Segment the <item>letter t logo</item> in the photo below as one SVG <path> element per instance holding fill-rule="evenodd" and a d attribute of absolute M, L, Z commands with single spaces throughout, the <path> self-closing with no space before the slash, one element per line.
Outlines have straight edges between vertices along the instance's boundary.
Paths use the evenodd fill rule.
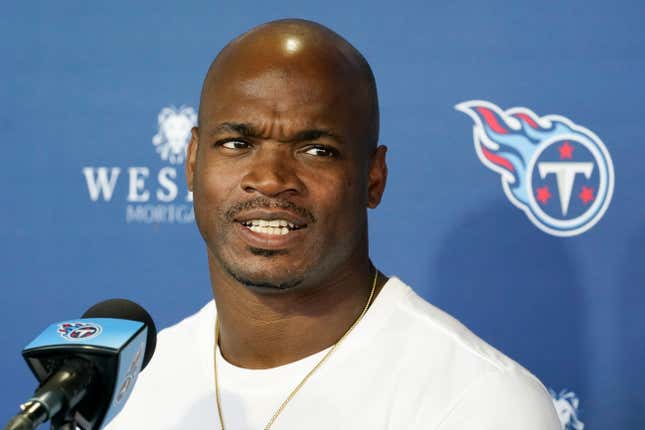
<path fill-rule="evenodd" d="M 539 162 L 538 167 L 540 176 L 542 180 L 547 176 L 552 173 L 556 175 L 556 179 L 562 214 L 566 217 L 571 196 L 576 174 L 583 173 L 588 180 L 592 173 L 594 165 L 592 162 Z"/>

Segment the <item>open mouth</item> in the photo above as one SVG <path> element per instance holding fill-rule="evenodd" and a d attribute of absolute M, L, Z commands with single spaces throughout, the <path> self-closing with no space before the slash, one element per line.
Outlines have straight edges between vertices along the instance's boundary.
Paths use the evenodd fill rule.
<path fill-rule="evenodd" d="M 253 232 L 271 235 L 285 235 L 292 231 L 298 230 L 306 227 L 306 224 L 299 225 L 283 219 L 263 220 L 265 219 L 254 219 L 239 222 Z"/>

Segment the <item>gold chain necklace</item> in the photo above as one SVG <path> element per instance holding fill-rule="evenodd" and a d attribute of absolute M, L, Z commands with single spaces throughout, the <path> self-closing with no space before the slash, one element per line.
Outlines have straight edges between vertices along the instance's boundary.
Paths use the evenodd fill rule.
<path fill-rule="evenodd" d="M 322 358 L 305 376 L 300 382 L 291 392 L 276 411 L 263 430 L 269 430 L 277 418 L 287 405 L 295 396 L 316 370 L 322 366 L 322 365 L 355 327 L 363 317 L 367 311 L 373 298 L 378 277 L 378 272 L 375 267 L 375 272 L 369 297 L 361 313 L 355 321 L 343 335 L 329 350 Z M 217 348 L 219 341 L 219 318 L 216 318 L 215 333 L 214 367 L 215 389 L 216 399 L 221 430 L 225 430 L 223 419 L 218 380 L 217 361 Z"/>

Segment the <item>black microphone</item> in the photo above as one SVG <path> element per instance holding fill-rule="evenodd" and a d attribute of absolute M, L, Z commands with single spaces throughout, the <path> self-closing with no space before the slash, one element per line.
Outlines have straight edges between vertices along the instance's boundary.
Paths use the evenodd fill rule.
<path fill-rule="evenodd" d="M 52 324 L 23 350 L 23 355 L 32 371 L 41 384 L 30 399 L 21 406 L 22 411 L 10 421 L 4 430 L 32 430 L 49 419 L 54 430 L 75 430 L 78 426 L 83 430 L 97 430 L 112 419 L 123 407 L 140 371 L 148 364 L 154 352 L 156 344 L 156 327 L 150 315 L 140 306 L 133 302 L 123 299 L 113 299 L 96 304 L 86 311 L 80 319 Z"/>

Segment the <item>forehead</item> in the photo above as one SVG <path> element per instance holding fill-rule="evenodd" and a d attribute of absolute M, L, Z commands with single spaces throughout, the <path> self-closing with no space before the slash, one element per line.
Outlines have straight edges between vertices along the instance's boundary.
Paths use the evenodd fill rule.
<path fill-rule="evenodd" d="M 249 100 L 256 99 L 274 103 L 279 106 L 287 106 L 294 103 L 328 102 L 335 99 L 341 93 L 345 83 L 336 77 L 325 75 L 319 72 L 309 74 L 297 69 L 269 68 L 254 74 L 238 74 L 217 81 L 213 92 L 216 98 L 229 96 L 234 97 L 243 97 Z"/>
<path fill-rule="evenodd" d="M 300 127 L 321 126 L 338 129 L 342 133 L 351 135 L 361 127 L 357 123 L 361 121 L 356 115 L 366 106 L 361 104 L 360 97 L 352 97 L 352 90 L 356 90 L 355 73 L 332 59 L 310 56 L 299 59 L 285 59 L 257 58 L 223 61 L 210 75 L 205 84 L 200 109 L 200 127 L 211 128 L 224 121 L 256 123 L 264 121 L 278 121 L 284 123 L 284 127 Z"/>
<path fill-rule="evenodd" d="M 280 121 L 289 123 L 294 127 L 303 126 L 319 123 L 326 123 L 341 127 L 347 114 L 343 112 L 344 97 L 337 87 L 321 85 L 319 82 L 301 79 L 284 78 L 275 73 L 268 73 L 251 79 L 237 80 L 230 84 L 215 90 L 204 108 L 203 125 L 208 126 L 213 122 L 232 120 L 246 122 Z"/>

